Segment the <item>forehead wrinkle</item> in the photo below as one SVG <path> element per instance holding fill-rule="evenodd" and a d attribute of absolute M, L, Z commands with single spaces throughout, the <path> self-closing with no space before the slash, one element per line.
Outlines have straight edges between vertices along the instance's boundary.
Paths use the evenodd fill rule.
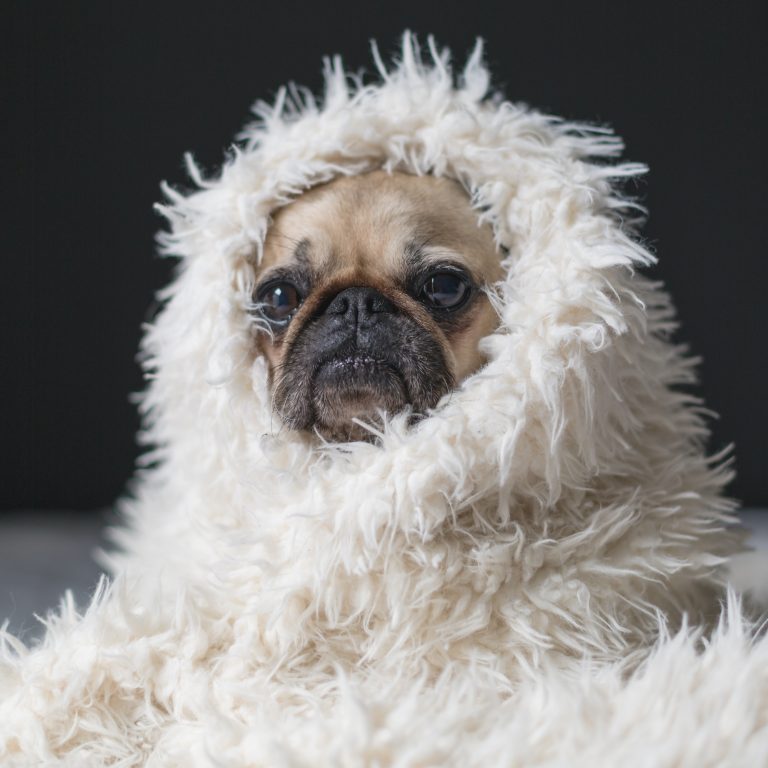
<path fill-rule="evenodd" d="M 279 264 L 285 264 L 290 262 L 300 241 L 296 238 L 290 236 L 284 233 L 280 228 L 273 226 L 268 232 L 264 244 L 264 258 L 261 263 L 262 269 Z"/>
<path fill-rule="evenodd" d="M 430 235 L 424 235 L 415 237 L 407 241 L 403 249 L 403 255 L 406 265 L 410 267 L 420 266 L 433 253 L 430 247 L 435 239 L 436 235 L 432 234 Z"/>
<path fill-rule="evenodd" d="M 278 220 L 278 239 L 274 243 L 282 253 L 273 252 L 275 262 L 284 262 L 288 256 L 286 242 L 295 244 L 290 256 L 297 261 L 308 261 L 315 271 L 331 275 L 342 265 L 353 265 L 362 270 L 382 270 L 397 273 L 405 266 L 418 262 L 448 260 L 467 265 L 488 248 L 464 192 L 439 180 L 392 176 L 375 172 L 369 175 L 339 179 L 306 192 L 284 210 Z M 284 234 L 286 228 L 294 237 Z"/>
<path fill-rule="evenodd" d="M 293 254 L 294 259 L 300 266 L 309 267 L 310 265 L 309 255 L 311 246 L 309 239 L 305 237 L 299 240 L 294 249 Z"/>
<path fill-rule="evenodd" d="M 269 238 L 267 252 L 272 254 L 276 258 L 270 258 L 263 262 L 259 277 L 260 284 L 277 279 L 285 279 L 297 282 L 306 289 L 316 277 L 316 272 L 310 260 L 311 244 L 307 237 L 292 237 L 277 229 L 269 233 Z"/>

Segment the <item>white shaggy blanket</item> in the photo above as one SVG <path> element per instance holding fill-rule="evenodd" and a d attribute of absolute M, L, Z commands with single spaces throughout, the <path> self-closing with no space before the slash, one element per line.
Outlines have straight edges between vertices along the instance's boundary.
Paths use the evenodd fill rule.
<path fill-rule="evenodd" d="M 445 53 L 431 45 L 428 64 L 407 34 L 399 63 L 388 71 L 376 55 L 381 82 L 368 86 L 330 61 L 322 103 L 301 89 L 282 90 L 274 107 L 257 104 L 258 122 L 246 129 L 218 178 L 203 180 L 190 160 L 190 170 L 201 189 L 185 197 L 169 188 L 167 251 L 181 258 L 179 273 L 144 344 L 150 384 L 143 402 L 147 442 L 155 446 L 125 508 L 131 523 L 118 536 L 123 551 L 109 556 L 116 580 L 102 588 L 83 618 L 66 604 L 39 647 L 29 650 L 6 634 L 0 660 L 0 764 L 88 766 L 759 766 L 768 765 L 768 640 L 759 638 L 732 594 L 718 620 L 725 582 L 724 566 L 740 542 L 731 504 L 720 495 L 729 471 L 703 451 L 707 430 L 697 401 L 677 388 L 692 381 L 692 363 L 667 337 L 674 325 L 669 301 L 659 287 L 635 271 L 653 258 L 632 236 L 632 205 L 612 184 L 644 170 L 635 164 L 610 164 L 621 143 L 605 130 L 570 124 L 488 95 L 489 78 L 478 47 L 456 82 Z M 402 415 L 385 424 L 378 443 L 335 446 L 282 429 L 271 410 L 264 361 L 254 354 L 256 326 L 248 307 L 270 214 L 313 184 L 379 168 L 449 176 L 464 184 L 481 219 L 493 225 L 506 277 L 490 291 L 501 325 L 482 343 L 490 362 L 413 428 Z"/>

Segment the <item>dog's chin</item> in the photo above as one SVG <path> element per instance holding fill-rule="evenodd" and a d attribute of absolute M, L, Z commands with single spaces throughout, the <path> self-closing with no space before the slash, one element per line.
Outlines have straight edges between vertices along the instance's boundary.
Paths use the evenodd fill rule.
<path fill-rule="evenodd" d="M 374 429 L 381 424 L 383 414 L 391 415 L 401 412 L 408 404 L 409 399 L 406 384 L 400 371 L 390 363 L 368 354 L 356 354 L 327 361 L 317 370 L 312 383 L 312 395 L 315 417 L 315 430 L 326 439 L 334 442 L 369 441 L 375 440 L 375 432 L 362 425 L 367 424 Z"/>

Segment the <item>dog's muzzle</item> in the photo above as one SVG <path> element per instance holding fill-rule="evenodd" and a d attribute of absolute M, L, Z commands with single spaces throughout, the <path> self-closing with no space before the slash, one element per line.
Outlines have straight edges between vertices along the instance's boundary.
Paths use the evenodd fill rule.
<path fill-rule="evenodd" d="M 322 304 L 295 337 L 275 381 L 275 407 L 289 426 L 296 429 L 316 428 L 337 438 L 341 434 L 354 432 L 352 419 L 375 417 L 378 411 L 394 414 L 411 405 L 416 413 L 432 408 L 453 383 L 440 343 L 431 333 L 380 291 L 368 286 L 352 286 L 343 289 Z"/>

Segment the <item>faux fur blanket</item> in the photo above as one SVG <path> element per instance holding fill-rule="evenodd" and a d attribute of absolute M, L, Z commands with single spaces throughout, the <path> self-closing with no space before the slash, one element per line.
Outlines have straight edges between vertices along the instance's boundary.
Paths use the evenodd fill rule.
<path fill-rule="evenodd" d="M 705 456 L 706 428 L 698 402 L 679 388 L 693 380 L 692 363 L 668 337 L 675 321 L 661 287 L 636 271 L 654 260 L 632 234 L 634 204 L 617 187 L 644 168 L 612 162 L 622 144 L 607 131 L 548 117 L 491 93 L 479 46 L 455 79 L 446 53 L 430 43 L 427 61 L 407 34 L 399 61 L 389 69 L 375 55 L 380 81 L 369 85 L 329 60 L 322 100 L 296 87 L 281 91 L 275 106 L 257 104 L 258 121 L 245 130 L 218 177 L 207 180 L 188 162 L 200 189 L 186 196 L 168 188 L 166 248 L 181 264 L 144 346 L 149 385 L 142 406 L 150 452 L 125 511 L 131 522 L 119 533 L 120 551 L 108 557 L 116 579 L 101 589 L 83 618 L 66 604 L 39 646 L 28 650 L 7 634 L 0 662 L 0 762 L 4 765 L 128 766 L 488 766 L 768 766 L 768 641 L 758 637 L 732 594 L 725 604 L 725 564 L 740 542 L 732 505 L 720 495 L 729 474 L 722 457 Z M 450 177 L 463 183 L 480 219 L 493 227 L 506 277 L 490 291 L 500 327 L 482 342 L 490 362 L 414 427 L 404 414 L 387 421 L 377 443 L 325 444 L 318 438 L 282 429 L 271 409 L 264 361 L 255 354 L 252 289 L 270 214 L 315 184 L 377 168 Z"/>

